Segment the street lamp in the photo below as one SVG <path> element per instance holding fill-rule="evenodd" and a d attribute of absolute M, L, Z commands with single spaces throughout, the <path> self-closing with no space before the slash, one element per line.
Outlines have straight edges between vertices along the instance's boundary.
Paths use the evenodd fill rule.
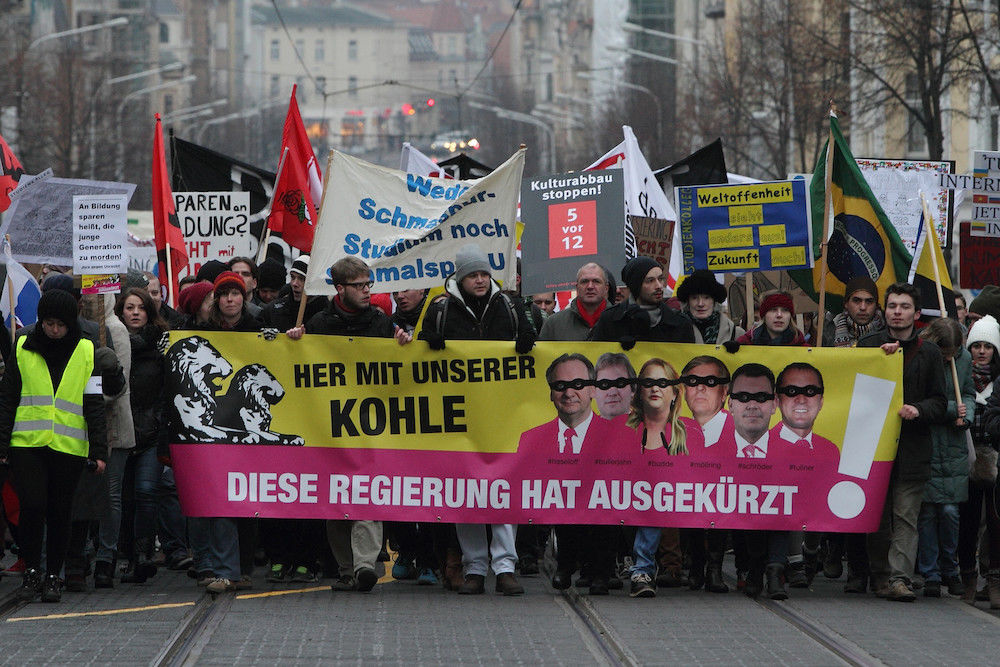
<path fill-rule="evenodd" d="M 184 65 L 180 62 L 175 62 L 168 65 L 108 79 L 102 82 L 92 94 L 90 106 L 90 117 L 88 134 L 89 140 L 89 177 L 92 181 L 95 177 L 96 157 L 95 153 L 96 147 L 96 106 L 99 93 L 104 86 L 110 86 L 154 75 L 183 69 Z"/>
<path fill-rule="evenodd" d="M 204 136 L 210 126 L 219 124 L 241 118 L 245 118 L 261 112 L 265 109 L 274 107 L 287 102 L 288 98 L 276 98 L 265 102 L 258 106 L 212 119 L 206 122 L 199 128 L 197 136 L 197 142 L 201 144 Z"/>
<path fill-rule="evenodd" d="M 125 150 L 123 140 L 123 115 L 125 107 L 129 101 L 143 95 L 160 90 L 193 82 L 198 79 L 196 75 L 188 75 L 180 79 L 166 82 L 131 92 L 125 95 L 118 107 L 116 115 L 118 137 L 116 169 L 116 177 L 118 181 L 122 181 L 124 177 Z"/>
<path fill-rule="evenodd" d="M 207 111 L 211 114 L 214 107 L 222 106 L 228 103 L 228 98 L 222 98 L 208 103 L 180 108 L 173 111 L 169 114 L 163 116 L 161 121 L 165 124 L 169 121 L 176 121 L 186 117 L 189 117 L 203 111 Z"/>
<path fill-rule="evenodd" d="M 555 145 L 555 135 L 551 126 L 532 116 L 512 110 L 492 105 L 485 105 L 470 100 L 468 103 L 470 107 L 493 112 L 499 117 L 520 122 L 531 124 L 542 129 L 548 134 L 549 140 L 549 172 L 553 174 L 556 170 Z"/>

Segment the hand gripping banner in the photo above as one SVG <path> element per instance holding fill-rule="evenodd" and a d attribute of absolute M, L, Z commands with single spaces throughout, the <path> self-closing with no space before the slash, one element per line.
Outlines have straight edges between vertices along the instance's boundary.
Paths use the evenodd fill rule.
<path fill-rule="evenodd" d="M 419 341 L 402 347 L 393 340 L 312 335 L 267 341 L 254 334 L 172 332 L 168 354 L 172 460 L 183 509 L 188 516 L 244 516 L 498 523 L 593 524 L 861 532 L 877 529 L 900 428 L 902 357 L 873 349 L 742 347 L 736 354 L 708 345 L 641 343 L 625 354 L 617 343 L 538 343 L 529 355 L 517 355 L 512 342 L 455 341 L 435 352 Z"/>

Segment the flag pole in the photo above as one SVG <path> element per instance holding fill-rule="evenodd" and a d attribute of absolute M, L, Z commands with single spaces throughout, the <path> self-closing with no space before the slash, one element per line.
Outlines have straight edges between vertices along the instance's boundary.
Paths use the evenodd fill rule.
<path fill-rule="evenodd" d="M 176 306 L 177 300 L 177 295 L 173 293 L 173 277 L 171 251 L 171 247 L 169 239 L 165 239 L 166 259 L 165 257 L 167 284 L 169 286 L 171 306 L 172 307 Z"/>
<path fill-rule="evenodd" d="M 269 220 L 273 207 L 274 196 L 277 191 L 281 176 L 289 150 L 289 146 L 285 146 L 283 150 L 276 174 L 271 197 L 268 202 L 266 214 L 264 218 L 265 225 L 264 226 L 265 230 L 263 238 L 260 244 L 256 261 L 259 266 L 262 262 L 264 257 L 266 257 L 266 251 L 270 236 L 271 231 L 269 223 Z"/>
<path fill-rule="evenodd" d="M 754 320 L 752 314 L 754 310 L 754 296 L 752 272 L 748 271 L 745 274 L 745 304 L 746 326 L 746 331 L 750 333 Z"/>
<path fill-rule="evenodd" d="M 15 322 L 16 318 L 15 311 L 16 305 L 12 279 L 10 278 L 9 265 L 6 274 L 6 280 L 8 293 L 8 297 L 10 309 L 10 333 L 12 346 L 15 338 L 16 323 Z M 6 233 L 4 237 L 9 248 L 10 246 L 10 235 Z"/>
<path fill-rule="evenodd" d="M 821 347 L 823 343 L 824 326 L 826 317 L 825 307 L 826 295 L 826 276 L 828 268 L 827 255 L 828 240 L 830 232 L 829 223 L 832 207 L 832 175 L 833 153 L 835 149 L 835 143 L 833 134 L 832 119 L 836 117 L 836 109 L 831 99 L 830 106 L 830 126 L 825 161 L 825 184 L 823 230 L 823 236 L 820 246 L 820 261 L 821 259 L 818 311 L 817 338 L 815 346 Z"/>
<path fill-rule="evenodd" d="M 317 219 L 316 224 L 318 225 L 328 192 L 328 184 L 334 153 L 331 149 L 328 155 L 327 167 L 324 173 L 323 187 L 323 191 L 319 208 L 317 212 Z M 295 325 L 296 328 L 302 326 L 307 298 L 307 294 L 304 285 Z"/>

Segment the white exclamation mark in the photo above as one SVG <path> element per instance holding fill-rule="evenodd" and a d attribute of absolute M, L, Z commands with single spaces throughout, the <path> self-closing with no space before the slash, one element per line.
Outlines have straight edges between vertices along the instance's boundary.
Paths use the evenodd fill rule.
<path fill-rule="evenodd" d="M 858 373 L 856 375 L 841 452 L 838 473 L 864 480 L 868 478 L 897 382 Z M 866 503 L 865 492 L 857 482 L 845 480 L 836 483 L 828 492 L 828 507 L 840 519 L 852 519 L 861 513 Z"/>

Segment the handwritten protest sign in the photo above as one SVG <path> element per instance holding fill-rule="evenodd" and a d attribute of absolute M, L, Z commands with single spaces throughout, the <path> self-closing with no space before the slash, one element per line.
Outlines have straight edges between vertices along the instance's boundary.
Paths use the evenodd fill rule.
<path fill-rule="evenodd" d="M 668 269 L 673 239 L 674 221 L 647 217 L 629 216 L 635 236 L 638 255 L 651 257 L 659 263 L 665 270 Z"/>
<path fill-rule="evenodd" d="M 617 273 L 625 261 L 625 216 L 623 171 L 619 169 L 599 170 L 525 178 L 521 188 L 521 218 L 525 225 L 522 241 L 522 293 L 533 293 L 571 289 L 575 286 L 577 270 L 584 264 L 591 262 L 600 264 Z"/>
<path fill-rule="evenodd" d="M 524 160 L 524 148 L 488 175 L 478 180 L 458 180 L 426 177 L 381 167 L 335 151 L 330 164 L 323 208 L 319 216 L 305 289 L 312 295 L 337 293 L 328 272 L 332 264 L 343 257 L 354 256 L 371 266 L 371 277 L 377 284 L 374 291 L 392 291 L 440 286 L 453 271 L 457 251 L 466 244 L 475 243 L 488 255 L 494 278 L 508 285 L 514 285 L 516 273 L 515 257 L 516 239 L 515 221 L 518 191 Z"/>
<path fill-rule="evenodd" d="M 937 234 L 943 247 L 950 247 L 952 224 L 952 192 L 939 186 L 939 175 L 954 173 L 954 162 L 874 158 L 857 158 L 856 161 L 872 191 L 909 252 L 913 254 L 922 220 L 922 206 L 920 196 L 922 190 L 933 217 Z"/>
<path fill-rule="evenodd" d="M 211 260 L 226 262 L 237 256 L 249 256 L 256 244 L 250 233 L 249 211 L 250 205 L 250 192 L 221 191 L 217 192 L 174 192 L 174 201 L 179 223 L 187 245 L 188 262 L 187 273 L 196 274 L 201 265 Z M 182 269 L 178 275 L 186 275 Z"/>
<path fill-rule="evenodd" d="M 810 268 L 813 262 L 810 238 L 811 231 L 808 192 L 802 179 L 739 185 L 690 186 L 676 188 L 679 233 L 685 273 L 689 274 L 698 268 L 718 272 Z"/>
<path fill-rule="evenodd" d="M 671 427 L 662 433 L 645 433 L 659 426 L 622 414 L 634 394 L 643 410 L 653 391 L 630 383 L 625 369 L 613 403 L 587 369 L 606 353 L 623 353 L 618 343 L 538 343 L 530 354 L 518 355 L 511 341 L 450 341 L 445 351 L 433 351 L 419 342 L 402 348 L 392 340 L 309 335 L 297 342 L 281 337 L 267 343 L 254 334 L 172 332 L 168 355 L 171 421 L 178 427 L 170 445 L 178 489 L 186 516 L 245 516 L 490 523 L 595 524 L 869 532 L 878 526 L 900 428 L 902 354 L 888 355 L 878 349 L 744 347 L 733 355 L 711 345 L 639 343 L 626 354 L 641 379 L 652 366 L 670 380 L 657 396 L 672 406 Z M 765 364 L 789 388 L 825 387 L 825 393 L 778 392 L 747 416 L 738 401 L 750 401 L 729 378 L 747 363 Z M 580 449 L 559 450 L 558 420 L 590 419 Z M 739 444 L 751 432 L 761 455 L 751 458 Z M 574 378 L 574 386 L 549 385 L 545 375 L 551 367 L 555 377 Z M 583 399 L 568 409 L 561 399 L 567 390 Z M 723 379 L 708 386 L 696 380 L 707 376 Z M 812 444 L 797 447 L 800 437 Z"/>

